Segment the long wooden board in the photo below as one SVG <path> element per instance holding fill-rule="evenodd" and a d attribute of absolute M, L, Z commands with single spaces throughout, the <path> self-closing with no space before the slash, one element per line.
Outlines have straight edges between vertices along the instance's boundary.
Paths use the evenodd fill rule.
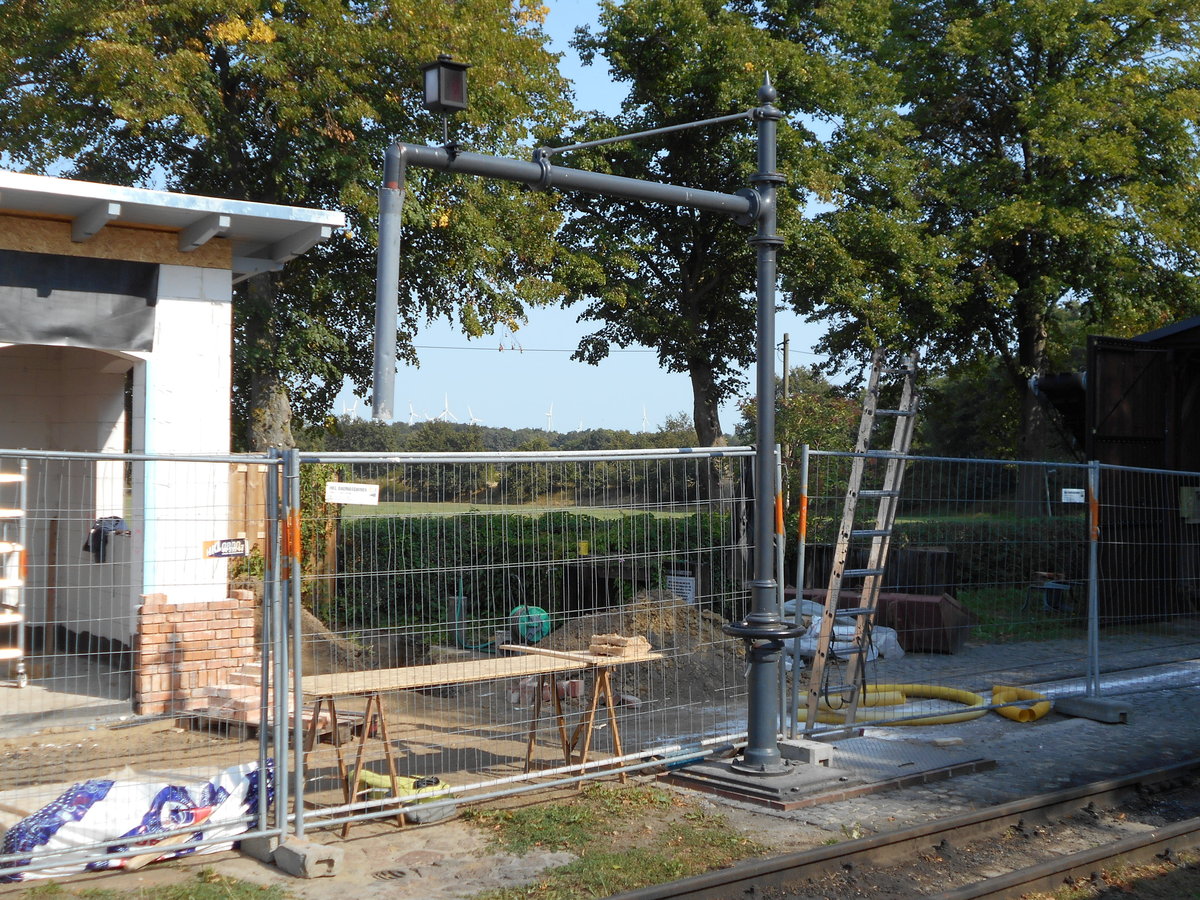
<path fill-rule="evenodd" d="M 507 656 L 397 668 L 302 677 L 302 693 L 307 697 L 334 697 L 412 689 L 548 674 L 604 666 L 612 666 L 661 659 L 662 653 L 654 652 L 634 657 L 614 657 L 594 656 L 583 652 L 566 654 L 567 658 L 546 655 L 531 648 L 520 648 L 527 655 Z"/>

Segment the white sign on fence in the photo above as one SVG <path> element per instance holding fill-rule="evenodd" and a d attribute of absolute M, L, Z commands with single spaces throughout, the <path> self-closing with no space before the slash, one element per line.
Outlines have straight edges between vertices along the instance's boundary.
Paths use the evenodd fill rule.
<path fill-rule="evenodd" d="M 1086 503 L 1086 494 L 1085 489 L 1063 488 L 1061 492 L 1061 501 L 1064 503 Z"/>
<path fill-rule="evenodd" d="M 364 505 L 378 505 L 379 499 L 379 484 L 371 484 L 340 482 L 327 482 L 325 486 L 325 502 Z"/>

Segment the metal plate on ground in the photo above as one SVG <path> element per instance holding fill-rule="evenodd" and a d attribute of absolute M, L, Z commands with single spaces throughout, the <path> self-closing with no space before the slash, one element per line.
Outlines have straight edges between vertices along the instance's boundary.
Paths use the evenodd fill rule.
<path fill-rule="evenodd" d="M 730 761 L 705 761 L 674 771 L 665 776 L 668 782 L 704 792 L 785 811 L 948 778 L 995 768 L 997 762 L 965 752 L 950 750 L 917 742 L 891 741 L 861 737 L 843 740 L 831 745 L 832 757 L 830 766 L 789 763 L 782 774 L 764 775 L 748 773 L 733 766 Z"/>

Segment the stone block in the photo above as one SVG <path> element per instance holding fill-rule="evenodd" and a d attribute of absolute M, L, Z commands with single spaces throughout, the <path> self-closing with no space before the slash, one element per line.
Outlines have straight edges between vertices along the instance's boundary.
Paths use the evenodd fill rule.
<path fill-rule="evenodd" d="M 272 861 L 280 869 L 293 877 L 304 878 L 328 877 L 338 875 L 344 862 L 344 851 L 339 847 L 324 845 L 294 838 L 290 838 L 278 845 L 272 856 Z"/>
<path fill-rule="evenodd" d="M 795 739 L 786 739 L 779 742 L 780 755 L 785 759 L 795 760 L 805 764 L 829 766 L 832 754 L 832 747 L 828 744 L 817 741 L 799 738 Z"/>

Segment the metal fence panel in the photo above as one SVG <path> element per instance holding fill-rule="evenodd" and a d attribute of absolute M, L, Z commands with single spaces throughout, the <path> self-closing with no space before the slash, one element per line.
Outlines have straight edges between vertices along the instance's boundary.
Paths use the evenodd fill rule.
<path fill-rule="evenodd" d="M 981 711 L 995 705 L 990 693 L 995 685 L 1035 686 L 1051 696 L 1085 693 L 1090 671 L 1125 671 L 1125 681 L 1156 678 L 1157 666 L 1195 657 L 1200 647 L 1196 625 L 1196 525 L 1187 523 L 1188 485 L 1197 484 L 1196 474 L 1100 467 L 1096 588 L 1100 600 L 1096 625 L 1100 641 L 1089 651 L 1089 593 L 1092 589 L 1087 465 L 912 457 L 905 482 L 874 628 L 872 658 L 867 667 L 868 690 L 889 685 L 912 686 L 910 703 L 869 707 L 858 720 L 882 723 L 935 722 L 976 702 Z M 851 455 L 813 451 L 809 457 L 808 515 L 801 600 L 823 601 Z M 830 690 L 819 731 L 837 724 L 841 694 Z M 841 684 L 837 664 L 826 674 L 826 685 Z M 798 668 L 797 685 L 807 691 L 806 672 Z M 854 595 L 843 593 L 841 606 L 854 606 Z M 804 728 L 804 709 L 790 728 Z M 882 470 L 882 459 L 866 463 Z"/>
<path fill-rule="evenodd" d="M 481 456 L 441 454 L 423 458 L 305 457 L 301 491 L 323 502 L 305 506 L 302 589 L 305 624 L 302 664 L 305 674 L 367 673 L 405 666 L 457 665 L 506 656 L 505 643 L 521 643 L 557 653 L 587 651 L 593 634 L 644 635 L 663 659 L 615 668 L 613 674 L 622 755 L 636 758 L 727 736 L 743 727 L 744 663 L 741 644 L 720 631 L 730 616 L 744 611 L 749 554 L 746 529 L 749 450 Z M 536 679 L 502 678 L 386 693 L 382 698 L 401 776 L 437 776 L 462 796 L 502 785 L 579 774 L 580 766 L 566 764 L 560 736 L 547 718 L 533 732 L 532 771 L 525 773 L 531 728 L 556 698 L 539 696 Z M 332 734 L 310 752 L 305 772 L 308 821 L 333 821 L 344 814 Z M 589 720 L 597 682 L 566 671 L 551 689 L 561 697 L 568 736 Z M 603 706 L 596 715 L 593 755 L 601 759 L 619 752 Z M 365 712 L 365 694 L 338 702 L 338 714 L 345 716 L 344 737 L 372 725 L 354 720 Z M 323 503 L 325 496 L 353 498 L 378 490 L 378 503 Z M 368 806 L 352 811 L 359 817 L 381 814 Z M 385 771 L 376 751 L 370 767 Z"/>
<path fill-rule="evenodd" d="M 264 589 L 263 542 L 252 536 L 253 556 L 239 555 L 238 537 L 268 521 L 266 508 L 244 495 L 235 503 L 237 482 L 265 469 L 264 461 L 238 457 L 184 459 L 146 456 L 0 451 L 0 489 L 8 489 L 0 503 L 10 514 L 0 517 L 0 599 L 5 615 L 0 646 L 20 648 L 7 662 L 9 680 L 0 684 L 0 815 L 6 828 L 69 794 L 80 811 L 93 802 L 109 803 L 152 784 L 196 785 L 229 771 L 229 784 L 256 784 L 269 759 L 261 713 L 267 687 L 259 677 L 262 642 L 259 601 Z M 14 877 L 14 867 L 28 873 L 99 863 L 123 845 L 111 835 L 76 834 L 71 851 L 23 847 L 23 830 L 9 830 L 0 863 L 0 877 Z M 269 785 L 257 805 L 242 818 L 259 820 L 269 798 Z M 168 834 L 184 822 L 166 815 L 161 824 Z M 126 841 L 124 856 L 133 854 L 134 841 Z M 187 806 L 180 797 L 170 808 Z"/>

